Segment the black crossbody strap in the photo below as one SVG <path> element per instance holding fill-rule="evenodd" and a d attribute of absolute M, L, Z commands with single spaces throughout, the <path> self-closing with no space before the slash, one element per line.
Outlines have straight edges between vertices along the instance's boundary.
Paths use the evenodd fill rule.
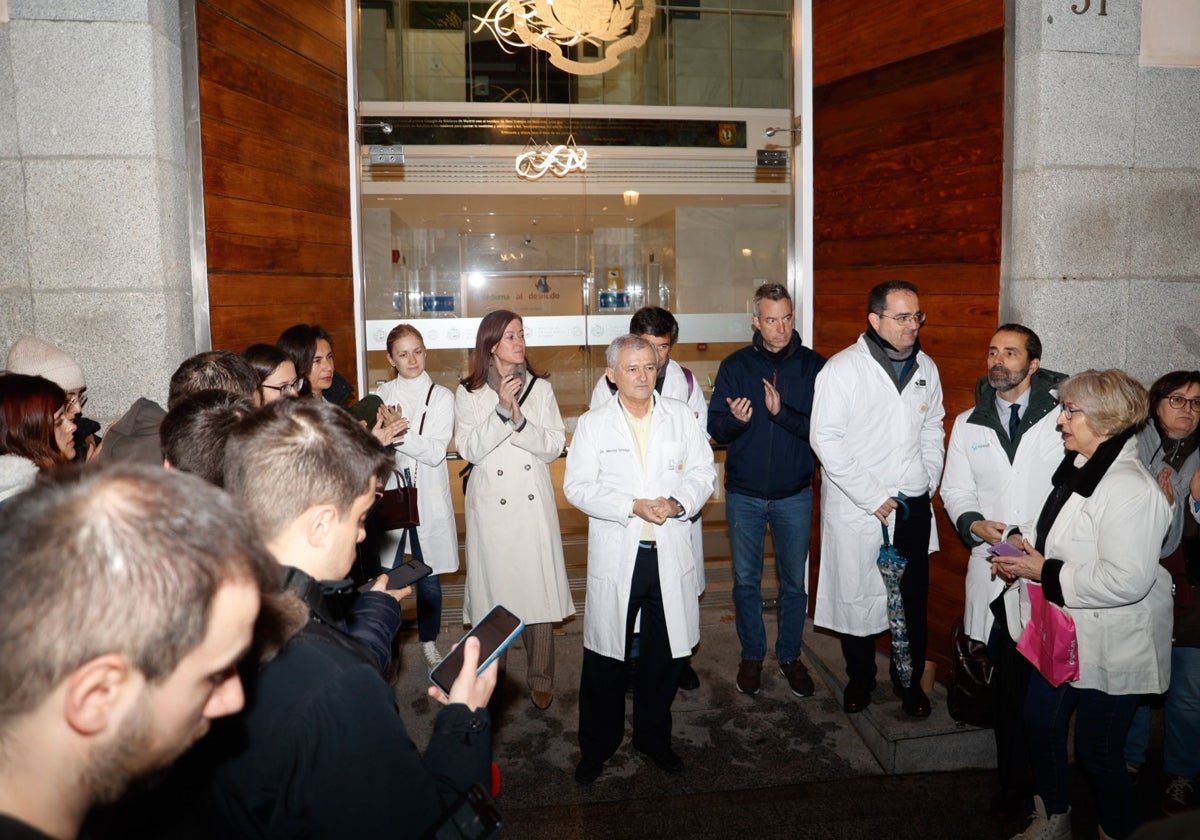
<path fill-rule="evenodd" d="M 435 386 L 432 382 L 425 401 L 425 407 L 419 427 L 418 431 L 418 435 L 422 434 L 427 410 Z"/>

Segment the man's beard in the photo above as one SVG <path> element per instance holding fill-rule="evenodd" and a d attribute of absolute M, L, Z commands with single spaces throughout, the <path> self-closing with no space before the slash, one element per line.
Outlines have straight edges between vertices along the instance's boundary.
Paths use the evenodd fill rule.
<path fill-rule="evenodd" d="M 83 781 L 95 804 L 111 803 L 121 798 L 135 781 L 170 765 L 192 745 L 192 741 L 177 745 L 169 751 L 155 748 L 154 722 L 148 698 L 144 693 L 135 708 L 126 716 L 114 738 L 94 751 L 83 774 Z"/>
<path fill-rule="evenodd" d="M 990 368 L 988 375 L 989 385 L 997 391 L 1002 392 L 1010 390 L 1022 382 L 1029 374 L 1030 366 L 1026 367 L 1020 371 L 1014 372 L 1000 366 Z"/>

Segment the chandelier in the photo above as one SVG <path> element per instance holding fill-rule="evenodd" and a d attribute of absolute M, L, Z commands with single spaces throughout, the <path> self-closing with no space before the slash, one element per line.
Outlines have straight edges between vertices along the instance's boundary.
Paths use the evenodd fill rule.
<path fill-rule="evenodd" d="M 496 0 L 482 16 L 473 16 L 479 23 L 474 32 L 489 29 L 506 52 L 508 47 L 534 47 L 547 53 L 552 64 L 567 72 L 578 75 L 591 75 L 605 72 L 617 66 L 621 53 L 643 46 L 650 34 L 655 8 L 654 0 L 641 0 L 641 10 L 636 9 L 637 0 Z M 581 43 L 602 47 L 603 57 L 598 60 L 582 62 L 567 57 L 567 49 Z"/>
<path fill-rule="evenodd" d="M 515 169 L 518 176 L 525 180 L 537 180 L 548 173 L 560 178 L 577 171 L 587 171 L 588 149 L 577 147 L 573 135 L 570 135 L 566 143 L 557 145 L 537 144 L 531 138 L 522 153 L 518 155 L 515 161 Z"/>

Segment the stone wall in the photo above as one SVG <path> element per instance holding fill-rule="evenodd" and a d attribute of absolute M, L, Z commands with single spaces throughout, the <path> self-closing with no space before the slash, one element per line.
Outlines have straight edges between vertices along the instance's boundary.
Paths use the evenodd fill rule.
<path fill-rule="evenodd" d="M 1139 61 L 1142 2 L 1132 1 L 1015 0 L 1010 6 L 1009 29 L 1012 50 L 1008 212 L 1002 287 L 1001 319 L 1024 322 L 1039 332 L 1045 347 L 1044 364 L 1070 373 L 1091 367 L 1122 367 L 1147 384 L 1167 370 L 1200 368 L 1200 68 L 1143 66 Z"/>
<path fill-rule="evenodd" d="M 165 402 L 169 377 L 179 362 L 195 351 L 187 213 L 187 190 L 178 6 L 171 0 L 80 0 L 68 4 L 41 0 L 10 0 L 10 23 L 0 25 L 0 353 L 22 334 L 31 333 L 60 346 L 82 365 L 89 385 L 89 417 L 114 419 L 139 395 Z"/>

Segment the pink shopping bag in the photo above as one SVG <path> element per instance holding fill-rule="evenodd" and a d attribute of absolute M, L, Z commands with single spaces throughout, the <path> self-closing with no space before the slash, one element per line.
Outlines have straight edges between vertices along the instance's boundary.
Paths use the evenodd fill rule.
<path fill-rule="evenodd" d="M 1018 651 L 1034 665 L 1046 680 L 1056 687 L 1065 682 L 1079 680 L 1078 644 L 1075 624 L 1072 618 L 1056 605 L 1046 600 L 1041 585 L 1034 583 L 1026 583 L 1030 604 L 1031 615 L 1017 645 Z"/>

